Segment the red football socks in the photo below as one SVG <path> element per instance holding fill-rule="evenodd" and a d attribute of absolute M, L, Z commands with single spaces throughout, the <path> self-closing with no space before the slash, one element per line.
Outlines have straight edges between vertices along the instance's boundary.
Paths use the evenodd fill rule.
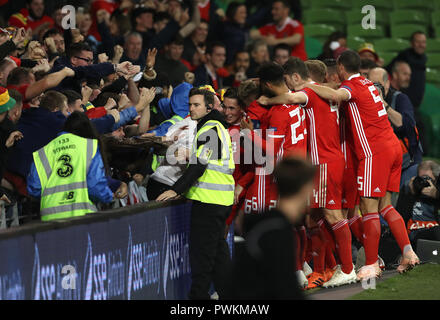
<path fill-rule="evenodd" d="M 347 218 L 332 225 L 333 235 L 334 233 L 336 243 L 336 247 L 341 263 L 341 268 L 343 272 L 347 274 L 351 273 L 353 266 L 351 250 L 351 233 L 349 228 Z"/>
<path fill-rule="evenodd" d="M 301 244 L 299 232 L 295 227 L 294 229 L 294 231 L 296 247 L 295 257 L 296 261 L 296 271 L 302 270 L 303 269 L 303 265 L 300 260 L 301 260 Z"/>
<path fill-rule="evenodd" d="M 361 216 L 360 216 L 356 214 L 356 215 L 349 220 L 349 226 L 351 231 L 358 241 L 362 244 L 363 244 L 363 226 Z"/>
<path fill-rule="evenodd" d="M 403 254 L 412 249 L 404 221 L 402 217 L 395 209 L 391 204 L 383 209 L 380 213 L 389 226 L 392 233 Z"/>
<path fill-rule="evenodd" d="M 363 215 L 362 221 L 363 223 L 363 239 L 364 237 L 363 243 L 365 251 L 366 260 L 365 265 L 370 265 L 376 263 L 378 259 L 378 254 L 379 242 L 381 233 L 381 229 L 379 217 L 379 213 L 368 213 Z"/>
<path fill-rule="evenodd" d="M 319 273 L 323 274 L 325 265 L 325 243 L 322 238 L 318 227 L 315 227 L 310 230 L 312 245 L 313 267 L 313 271 Z"/>
<path fill-rule="evenodd" d="M 333 269 L 335 268 L 337 264 L 332 250 L 331 245 L 327 243 L 326 247 L 325 262 L 326 268 Z"/>

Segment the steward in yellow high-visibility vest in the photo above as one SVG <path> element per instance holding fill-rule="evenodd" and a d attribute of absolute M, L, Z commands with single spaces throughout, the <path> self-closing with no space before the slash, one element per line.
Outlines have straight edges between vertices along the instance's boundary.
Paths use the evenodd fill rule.
<path fill-rule="evenodd" d="M 229 250 L 224 235 L 226 220 L 231 211 L 234 199 L 234 189 L 235 185 L 233 174 L 235 166 L 233 156 L 231 141 L 224 116 L 217 110 L 213 109 L 214 103 L 214 94 L 208 90 L 192 89 L 189 95 L 189 107 L 191 119 L 198 122 L 195 138 L 187 169 L 179 180 L 167 191 L 161 194 L 156 200 L 161 201 L 169 200 L 179 195 L 183 195 L 192 201 L 189 250 L 192 276 L 192 282 L 189 294 L 189 299 L 209 299 L 209 290 L 212 280 L 220 298 L 224 294 L 228 280 L 228 273 L 230 266 Z"/>
<path fill-rule="evenodd" d="M 41 221 L 47 221 L 58 219 L 63 219 L 80 216 L 98 211 L 96 207 L 92 201 L 90 195 L 96 200 L 106 203 L 112 202 L 113 194 L 108 185 L 106 177 L 102 158 L 98 149 L 98 140 L 85 138 L 68 132 L 64 132 L 45 146 L 33 153 L 34 162 L 29 173 L 27 190 L 32 196 L 41 198 L 40 207 Z M 82 112 L 80 117 L 86 117 Z M 66 125 L 70 122 L 68 118 Z"/>

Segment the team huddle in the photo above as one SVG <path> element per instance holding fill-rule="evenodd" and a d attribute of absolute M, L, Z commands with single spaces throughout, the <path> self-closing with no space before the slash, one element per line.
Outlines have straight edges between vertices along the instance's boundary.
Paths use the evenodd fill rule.
<path fill-rule="evenodd" d="M 294 156 L 309 160 L 316 168 L 314 188 L 309 200 L 309 208 L 302 226 L 296 226 L 296 270 L 301 287 L 309 289 L 320 287 L 333 287 L 381 276 L 383 264 L 378 254 L 381 229 L 379 213 L 387 223 L 402 252 L 402 259 L 398 269 L 401 274 L 420 262 L 411 246 L 403 219 L 391 204 L 391 194 L 399 191 L 402 160 L 402 147 L 392 128 L 380 93 L 372 82 L 360 75 L 360 57 L 356 52 L 349 50 L 342 53 L 337 61 L 323 63 L 317 60 L 303 61 L 292 56 L 283 66 L 273 63 L 264 64 L 258 73 L 262 96 L 247 107 L 246 114 L 251 121 L 242 121 L 242 126 L 251 129 L 247 135 L 254 145 L 261 147 L 267 158 L 275 164 L 286 156 Z M 232 211 L 246 214 L 259 213 L 276 206 L 277 200 L 276 184 L 265 163 L 243 167 L 234 176 L 240 194 Z M 356 272 L 352 261 L 352 233 L 365 249 L 365 265 Z M 313 258 L 313 271 L 307 264 Z M 264 134 L 256 134 L 254 129 L 260 129 Z"/>

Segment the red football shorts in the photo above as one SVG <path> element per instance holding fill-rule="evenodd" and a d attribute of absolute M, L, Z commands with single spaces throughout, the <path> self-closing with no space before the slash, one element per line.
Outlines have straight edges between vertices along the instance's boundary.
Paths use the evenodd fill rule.
<path fill-rule="evenodd" d="M 359 196 L 357 188 L 356 179 L 356 169 L 352 168 L 345 168 L 344 171 L 343 183 L 342 200 L 342 209 L 354 209 L 355 205 L 359 204 Z"/>
<path fill-rule="evenodd" d="M 401 174 L 402 164 L 402 152 L 400 144 L 395 144 L 374 155 L 360 160 L 358 165 L 357 174 L 357 178 L 358 192 L 360 197 L 384 197 L 387 191 L 394 192 L 399 192 Z"/>
<path fill-rule="evenodd" d="M 257 213 L 261 213 L 268 209 L 276 208 L 277 202 L 278 197 L 275 183 L 273 181 L 273 175 L 261 175 L 257 174 L 254 176 L 254 180 L 247 191 L 246 196 L 244 202 L 244 214 Z"/>
<path fill-rule="evenodd" d="M 342 188 L 345 163 L 343 158 L 342 160 L 321 164 L 317 168 L 317 172 L 315 176 L 313 192 L 311 196 L 310 203 L 310 208 L 325 208 L 331 210 L 342 209 Z"/>

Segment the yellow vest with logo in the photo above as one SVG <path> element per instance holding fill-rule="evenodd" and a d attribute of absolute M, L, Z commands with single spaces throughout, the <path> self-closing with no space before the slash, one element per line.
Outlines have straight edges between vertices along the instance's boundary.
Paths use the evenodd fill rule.
<path fill-rule="evenodd" d="M 233 174 L 235 167 L 233 156 L 231 141 L 229 133 L 219 121 L 208 120 L 197 133 L 193 145 L 192 154 L 190 159 L 198 158 L 207 160 L 207 167 L 204 173 L 184 196 L 188 199 L 195 200 L 205 203 L 229 206 L 233 205 L 234 197 L 234 190 L 235 184 Z M 210 159 L 210 154 L 213 150 L 209 150 L 204 144 L 197 150 L 197 142 L 200 135 L 214 128 L 217 128 L 218 135 L 221 141 L 222 146 L 221 155 L 221 159 L 217 160 Z"/>
<path fill-rule="evenodd" d="M 87 173 L 93 158 L 96 154 L 98 145 L 97 140 L 84 138 L 71 134 L 63 134 L 53 140 L 44 147 L 33 153 L 33 157 L 41 185 L 41 202 L 40 206 L 41 220 L 46 221 L 57 219 L 64 219 L 84 215 L 98 210 L 88 197 L 87 177 Z"/>

